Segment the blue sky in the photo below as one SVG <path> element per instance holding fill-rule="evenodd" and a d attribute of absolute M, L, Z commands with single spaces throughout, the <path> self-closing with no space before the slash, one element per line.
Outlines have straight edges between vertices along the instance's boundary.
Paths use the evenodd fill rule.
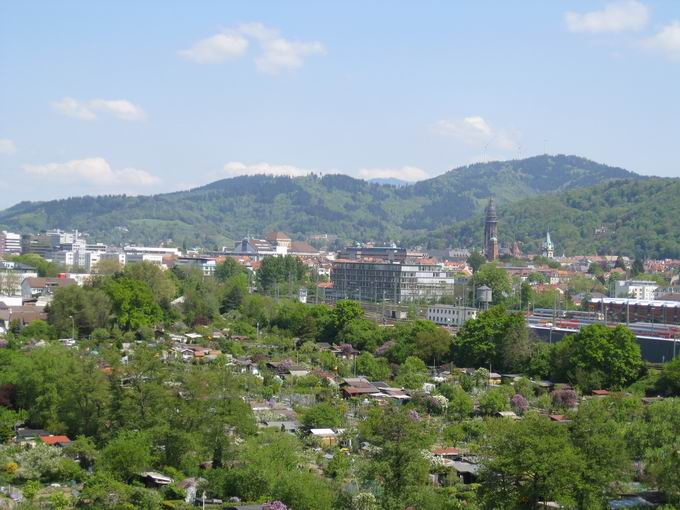
<path fill-rule="evenodd" d="M 0 8 L 0 208 L 21 201 L 107 193 L 153 193 L 182 189 L 241 173 L 339 172 L 365 178 L 393 176 L 411 180 L 426 178 L 474 161 L 523 157 L 547 152 L 579 155 L 646 174 L 680 177 L 680 1 L 538 1 L 417 2 L 219 1 L 25 1 L 3 2 Z"/>

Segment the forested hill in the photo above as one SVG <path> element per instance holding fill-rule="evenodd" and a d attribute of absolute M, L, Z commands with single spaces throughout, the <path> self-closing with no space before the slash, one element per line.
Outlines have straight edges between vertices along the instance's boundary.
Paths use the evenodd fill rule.
<path fill-rule="evenodd" d="M 258 235 L 273 229 L 282 230 L 297 238 L 313 233 L 335 234 L 344 239 L 385 241 L 407 239 L 468 218 L 482 210 L 489 196 L 494 195 L 500 205 L 531 197 L 589 186 L 615 179 L 640 179 L 638 175 L 620 168 L 613 168 L 574 156 L 552 156 L 544 155 L 521 160 L 481 163 L 455 169 L 435 178 L 404 186 L 394 186 L 367 182 L 342 175 L 309 176 L 294 178 L 259 175 L 230 178 L 188 191 L 144 197 L 112 196 L 74 198 L 36 203 L 24 202 L 0 213 L 0 226 L 13 230 L 34 231 L 50 228 L 77 229 L 92 234 L 96 239 L 109 242 L 155 242 L 165 239 L 218 246 L 227 238 L 238 239 L 248 233 Z"/>
<path fill-rule="evenodd" d="M 526 251 L 538 251 L 548 229 L 556 246 L 556 254 L 619 254 L 652 258 L 680 258 L 680 179 L 652 179 L 610 182 L 588 188 L 523 200 L 499 207 L 499 239 L 508 246 L 517 239 Z M 446 229 L 442 228 L 432 234 L 431 238 L 441 245 L 468 246 L 480 246 L 482 217 L 478 215 Z"/>

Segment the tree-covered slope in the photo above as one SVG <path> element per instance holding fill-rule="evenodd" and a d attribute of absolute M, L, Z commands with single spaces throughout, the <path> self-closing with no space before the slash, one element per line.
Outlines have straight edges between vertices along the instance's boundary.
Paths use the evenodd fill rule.
<path fill-rule="evenodd" d="M 522 242 L 524 250 L 537 253 L 548 229 L 556 246 L 556 254 L 619 254 L 660 258 L 669 257 L 680 258 L 680 179 L 653 179 L 609 182 L 588 188 L 532 198 L 499 207 L 499 236 L 502 242 L 509 245 L 516 240 Z M 483 217 L 477 216 L 458 223 L 451 229 L 440 229 L 431 236 L 435 243 L 445 245 L 480 246 Z"/>
<path fill-rule="evenodd" d="M 228 238 L 237 239 L 249 233 L 259 235 L 271 229 L 283 230 L 297 238 L 312 233 L 334 234 L 346 239 L 400 240 L 427 233 L 436 228 L 469 218 L 483 208 L 489 196 L 494 195 L 499 205 L 547 193 L 588 186 L 614 179 L 638 179 L 637 175 L 622 169 L 605 166 L 582 158 L 561 156 L 539 156 L 521 160 L 475 164 L 450 171 L 435 178 L 400 187 L 366 182 L 343 175 L 309 176 L 294 178 L 259 175 L 230 178 L 188 191 L 144 197 L 112 196 L 72 198 L 38 203 L 24 202 L 0 213 L 0 225 L 13 230 L 34 231 L 50 228 L 77 228 L 105 241 L 152 242 L 167 239 L 217 245 Z"/>

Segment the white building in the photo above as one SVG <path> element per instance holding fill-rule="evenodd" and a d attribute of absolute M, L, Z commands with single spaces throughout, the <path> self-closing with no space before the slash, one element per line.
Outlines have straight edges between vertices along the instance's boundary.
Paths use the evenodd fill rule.
<path fill-rule="evenodd" d="M 167 247 L 156 247 L 134 246 L 125 246 L 124 250 L 126 254 L 151 254 L 163 256 L 164 255 L 173 255 L 178 257 L 181 256 L 181 250 L 177 248 Z"/>
<path fill-rule="evenodd" d="M 22 235 L 5 231 L 0 232 L 0 254 L 21 254 L 21 236 Z"/>
<path fill-rule="evenodd" d="M 624 281 L 617 281 L 615 287 L 615 297 L 620 298 L 631 298 L 645 300 L 655 300 L 656 290 L 660 287 L 656 282 L 641 280 L 626 280 Z"/>
<path fill-rule="evenodd" d="M 441 304 L 428 306 L 427 315 L 427 319 L 439 325 L 460 327 L 466 322 L 471 319 L 476 319 L 478 310 L 476 308 L 461 306 Z"/>
<path fill-rule="evenodd" d="M 125 257 L 126 263 L 134 263 L 145 262 L 153 264 L 158 266 L 165 267 L 163 263 L 164 253 L 154 253 L 136 252 L 132 252 L 126 252 Z"/>

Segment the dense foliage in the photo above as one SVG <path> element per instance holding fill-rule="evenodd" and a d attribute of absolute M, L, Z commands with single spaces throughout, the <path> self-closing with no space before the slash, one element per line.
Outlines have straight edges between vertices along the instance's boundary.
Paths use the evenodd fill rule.
<path fill-rule="evenodd" d="M 556 245 L 556 253 L 569 255 L 589 253 L 626 255 L 647 258 L 680 258 L 680 242 L 677 235 L 677 219 L 680 213 L 680 179 L 652 179 L 618 181 L 601 184 L 589 188 L 532 198 L 499 207 L 498 213 L 500 220 L 499 235 L 501 242 L 510 245 L 515 241 L 521 242 L 526 251 L 540 252 L 545 233 L 548 228 Z M 428 237 L 440 240 L 442 245 L 481 246 L 482 218 L 478 216 L 459 223 L 452 229 L 441 229 Z"/>

